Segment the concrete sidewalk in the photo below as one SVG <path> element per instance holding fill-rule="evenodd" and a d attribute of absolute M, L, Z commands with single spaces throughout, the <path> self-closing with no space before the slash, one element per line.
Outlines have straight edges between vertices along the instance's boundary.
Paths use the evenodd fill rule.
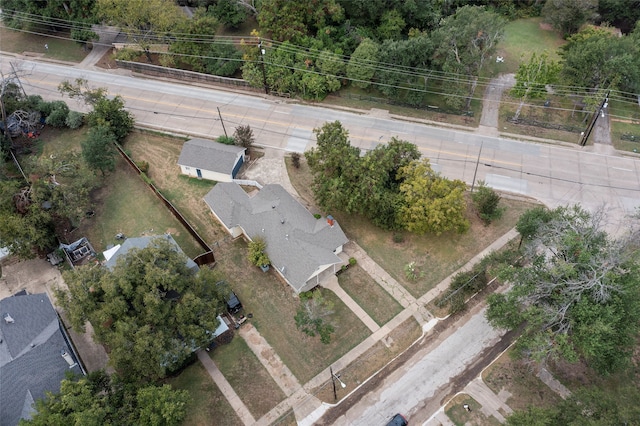
<path fill-rule="evenodd" d="M 206 351 L 199 350 L 197 354 L 198 358 L 222 393 L 228 401 L 231 406 L 245 425 L 252 425 L 256 423 L 255 419 L 246 406 L 240 399 L 235 391 L 211 359 Z"/>
<path fill-rule="evenodd" d="M 465 387 L 463 392 L 468 394 L 480 404 L 482 413 L 488 418 L 492 416 L 496 418 L 500 423 L 504 423 L 506 420 L 503 413 L 510 414 L 514 411 L 492 391 L 485 383 L 481 377 L 477 377 Z"/>

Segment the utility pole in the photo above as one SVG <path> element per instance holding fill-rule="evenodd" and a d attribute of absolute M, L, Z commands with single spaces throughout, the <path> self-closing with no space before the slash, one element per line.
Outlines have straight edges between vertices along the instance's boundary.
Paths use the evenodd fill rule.
<path fill-rule="evenodd" d="M 601 113 L 604 117 L 604 108 L 608 107 L 608 102 L 610 91 L 608 91 L 606 95 L 602 101 L 598 109 L 595 110 L 589 123 L 586 130 L 581 133 L 580 145 L 584 147 L 586 144 L 589 137 L 592 132 L 596 122 Z"/>
<path fill-rule="evenodd" d="M 262 46 L 262 42 L 260 38 L 258 40 L 258 45 L 259 51 L 261 58 L 261 66 L 263 78 L 263 84 L 264 86 L 265 94 L 269 94 L 269 88 L 268 88 L 266 75 L 264 58 L 265 50 Z"/>
<path fill-rule="evenodd" d="M 217 109 L 219 116 L 224 132 L 225 136 L 228 137 L 228 135 L 223 121 L 219 107 L 217 107 Z"/>
<path fill-rule="evenodd" d="M 337 400 L 337 394 L 336 390 L 335 377 L 332 370 L 332 368 L 330 365 L 330 371 L 333 388 L 334 400 L 338 401 Z"/>
<path fill-rule="evenodd" d="M 483 142 L 482 140 L 481 145 L 477 159 L 476 166 L 475 164 L 475 169 L 473 178 L 472 185 L 470 192 L 473 193 L 474 188 L 480 159 L 483 146 Z"/>

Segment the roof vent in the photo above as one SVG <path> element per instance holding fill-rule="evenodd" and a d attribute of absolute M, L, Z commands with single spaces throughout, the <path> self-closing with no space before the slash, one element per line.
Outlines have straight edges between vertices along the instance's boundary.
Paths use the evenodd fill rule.
<path fill-rule="evenodd" d="M 13 318 L 11 317 L 9 313 L 7 313 L 4 315 L 4 319 L 7 324 L 11 324 L 15 322 Z"/>
<path fill-rule="evenodd" d="M 275 209 L 276 205 L 274 203 L 272 206 L 272 209 Z"/>
<path fill-rule="evenodd" d="M 281 224 L 284 224 L 285 223 L 285 219 L 283 218 L 281 218 Z"/>
<path fill-rule="evenodd" d="M 73 359 L 69 353 L 64 349 L 61 350 L 61 355 L 69 365 L 69 368 L 72 368 L 76 366 L 77 364 Z"/>
<path fill-rule="evenodd" d="M 285 234 L 285 239 L 288 240 L 289 236 L 288 234 Z"/>

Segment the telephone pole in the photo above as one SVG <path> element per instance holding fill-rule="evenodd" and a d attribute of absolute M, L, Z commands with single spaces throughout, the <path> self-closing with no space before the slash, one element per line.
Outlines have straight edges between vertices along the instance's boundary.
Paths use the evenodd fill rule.
<path fill-rule="evenodd" d="M 263 82 L 265 93 L 265 94 L 269 94 L 269 90 L 267 82 L 265 66 L 264 58 L 265 50 L 262 46 L 262 42 L 261 39 L 258 39 L 258 45 L 259 51 L 261 58 L 261 66 L 263 78 Z"/>

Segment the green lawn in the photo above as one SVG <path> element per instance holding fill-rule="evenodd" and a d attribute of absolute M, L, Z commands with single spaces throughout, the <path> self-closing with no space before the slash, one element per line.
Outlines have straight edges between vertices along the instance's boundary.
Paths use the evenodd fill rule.
<path fill-rule="evenodd" d="M 512 21 L 507 24 L 505 28 L 503 40 L 499 43 L 496 55 L 504 58 L 504 63 L 497 63 L 493 61 L 487 64 L 485 75 L 493 77 L 500 73 L 515 73 L 517 70 L 523 56 L 527 60 L 533 52 L 540 53 L 546 50 L 551 59 L 559 60 L 557 49 L 566 42 L 554 30 L 544 29 L 541 26 L 542 18 L 527 18 Z"/>
<path fill-rule="evenodd" d="M 62 61 L 81 62 L 90 51 L 84 50 L 79 44 L 69 39 L 69 33 L 46 33 L 42 31 L 36 30 L 32 32 L 19 31 L 6 28 L 0 24 L 0 51 L 4 51 L 28 55 L 31 54 Z M 45 44 L 49 46 L 45 50 Z"/>
<path fill-rule="evenodd" d="M 359 265 L 355 265 L 339 275 L 338 278 L 340 285 L 367 313 L 378 325 L 382 326 L 402 311 L 402 306 L 390 295 L 365 271 Z"/>
<path fill-rule="evenodd" d="M 119 243 L 115 238 L 115 234 L 122 233 L 128 237 L 136 237 L 146 235 L 161 235 L 165 233 L 171 233 L 186 255 L 193 258 L 204 251 L 168 210 L 161 201 L 122 158 L 118 158 L 116 171 L 107 176 L 103 186 L 93 194 L 95 205 L 95 216 L 84 221 L 81 228 L 89 239 L 96 250 L 104 250 L 108 245 Z"/>
<path fill-rule="evenodd" d="M 183 424 L 185 426 L 205 426 L 212 425 L 239 426 L 243 425 L 242 421 L 237 416 L 235 412 L 225 397 L 208 374 L 202 365 L 199 361 L 183 370 L 180 375 L 174 378 L 167 379 L 166 382 L 176 389 L 185 390 L 189 392 L 189 399 L 187 403 L 187 414 Z"/>
<path fill-rule="evenodd" d="M 283 361 L 301 383 L 305 383 L 333 362 L 358 344 L 370 334 L 368 329 L 332 291 L 322 290 L 325 298 L 333 304 L 333 312 L 328 319 L 335 328 L 330 344 L 322 344 L 318 337 L 309 337 L 296 328 L 294 317 L 300 303 L 292 288 L 287 284 L 272 270 L 265 273 L 247 261 L 247 245 L 242 239 L 219 246 L 215 252 L 218 269 L 226 276 L 228 281 L 243 303 L 245 313 L 253 313 L 252 323 L 266 340 L 275 350 Z"/>
<path fill-rule="evenodd" d="M 615 121 L 611 120 L 611 134 L 612 142 L 615 148 L 621 150 L 635 152 L 640 152 L 640 122 L 637 121 L 634 123 Z"/>
<path fill-rule="evenodd" d="M 260 418 L 287 397 L 271 377 L 268 372 L 259 361 L 255 355 L 240 336 L 236 335 L 230 343 L 217 347 L 209 353 L 212 359 L 252 414 L 256 420 Z"/>

